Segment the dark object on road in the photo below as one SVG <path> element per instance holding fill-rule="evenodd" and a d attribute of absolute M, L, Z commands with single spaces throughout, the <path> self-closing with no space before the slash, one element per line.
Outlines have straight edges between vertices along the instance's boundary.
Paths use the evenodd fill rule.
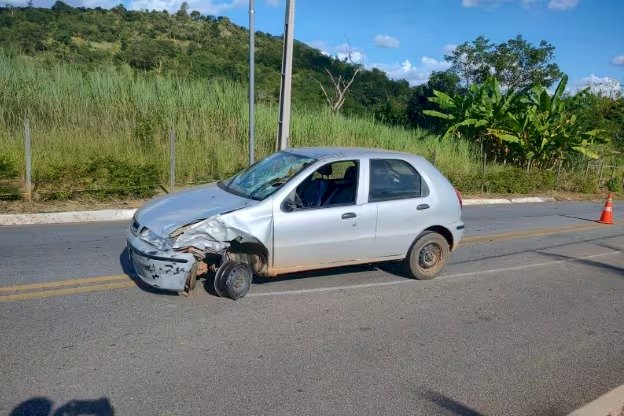
<path fill-rule="evenodd" d="M 102 398 L 95 400 L 73 400 L 65 404 L 52 413 L 53 402 L 49 399 L 44 397 L 37 397 L 28 400 L 22 403 L 13 409 L 9 416 L 114 416 L 114 410 L 107 398 Z"/>

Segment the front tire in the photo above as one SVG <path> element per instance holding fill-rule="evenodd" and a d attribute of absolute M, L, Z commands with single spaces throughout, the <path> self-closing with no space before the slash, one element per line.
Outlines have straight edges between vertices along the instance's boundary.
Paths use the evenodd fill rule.
<path fill-rule="evenodd" d="M 244 297 L 248 292 L 252 284 L 253 274 L 250 267 L 246 264 L 237 262 L 230 260 L 226 260 L 219 268 L 215 276 L 214 284 L 215 292 L 222 297 L 227 297 L 234 300 Z"/>
<path fill-rule="evenodd" d="M 443 270 L 449 255 L 450 248 L 446 239 L 441 235 L 432 231 L 424 231 L 414 243 L 411 248 L 405 261 L 408 274 L 412 277 L 419 280 L 428 280 L 433 279 L 439 275 Z"/>

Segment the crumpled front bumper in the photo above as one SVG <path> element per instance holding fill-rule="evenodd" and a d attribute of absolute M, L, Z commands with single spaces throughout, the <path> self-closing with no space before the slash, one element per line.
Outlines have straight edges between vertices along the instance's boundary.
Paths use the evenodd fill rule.
<path fill-rule="evenodd" d="M 197 261 L 193 254 L 187 253 L 176 252 L 172 250 L 166 251 L 160 251 L 155 247 L 145 242 L 135 235 L 129 230 L 127 236 L 127 243 L 129 260 L 133 267 L 135 272 L 142 281 L 151 286 L 156 288 L 180 292 L 184 290 L 187 279 L 192 272 Z"/>

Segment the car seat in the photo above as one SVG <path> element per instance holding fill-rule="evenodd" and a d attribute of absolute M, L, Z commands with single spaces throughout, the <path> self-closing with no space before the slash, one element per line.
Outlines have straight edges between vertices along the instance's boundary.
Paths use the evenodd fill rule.
<path fill-rule="evenodd" d="M 355 202 L 357 183 L 357 166 L 350 166 L 345 170 L 344 179 L 337 181 L 337 186 L 331 193 L 328 198 L 324 201 L 323 205 L 335 205 Z"/>
<path fill-rule="evenodd" d="M 309 182 L 303 189 L 300 196 L 303 203 L 304 207 L 316 207 L 320 206 L 327 191 L 329 186 L 329 176 L 333 174 L 333 169 L 331 163 L 320 168 L 315 172 L 322 176 L 320 178 L 316 178 Z"/>

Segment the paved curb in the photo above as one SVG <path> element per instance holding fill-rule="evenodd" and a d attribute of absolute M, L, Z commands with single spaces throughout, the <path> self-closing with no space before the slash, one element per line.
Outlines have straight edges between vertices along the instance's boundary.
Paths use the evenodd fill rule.
<path fill-rule="evenodd" d="M 87 211 L 80 211 L 45 213 L 21 214 L 4 214 L 0 215 L 0 226 L 15 225 L 50 224 L 93 222 L 118 221 L 130 220 L 136 211 L 136 209 L 105 209 L 107 210 Z M 505 199 L 503 198 L 487 199 L 466 199 L 462 202 L 465 206 L 500 204 L 525 203 L 533 203 L 554 202 L 555 198 L 529 197 Z"/>
<path fill-rule="evenodd" d="M 521 203 L 534 203 L 555 202 L 557 199 L 550 197 L 521 197 L 519 198 L 514 198 L 508 199 L 504 198 L 486 199 L 466 199 L 462 202 L 464 206 L 481 205 L 502 204 Z"/>
<path fill-rule="evenodd" d="M 105 209 L 107 210 L 62 212 L 50 213 L 24 214 L 6 214 L 0 215 L 0 225 L 21 225 L 44 224 L 71 223 L 94 222 L 117 221 L 130 220 L 137 209 Z"/>
<path fill-rule="evenodd" d="M 624 415 L 624 384 L 612 390 L 595 400 L 569 414 L 568 416 L 617 416 Z"/>

